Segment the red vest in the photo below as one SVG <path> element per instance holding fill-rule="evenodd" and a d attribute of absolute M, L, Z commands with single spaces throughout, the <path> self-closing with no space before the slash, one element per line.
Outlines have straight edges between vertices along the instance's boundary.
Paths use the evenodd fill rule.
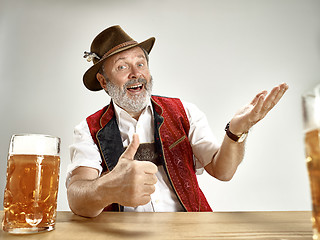
<path fill-rule="evenodd" d="M 179 201 L 186 211 L 212 211 L 204 195 L 199 187 L 195 173 L 192 148 L 188 140 L 188 136 L 190 125 L 184 108 L 180 100 L 175 98 L 168 98 L 156 96 L 152 96 L 151 99 L 154 110 L 155 134 L 154 138 L 158 155 L 161 159 L 169 180 L 176 194 Z M 122 140 L 114 112 L 113 104 L 111 104 L 92 115 L 87 118 L 87 122 L 93 139 L 99 148 L 102 159 L 103 172 L 109 172 L 115 167 L 123 151 Z M 113 204 L 104 209 L 108 211 L 121 211 L 123 208 L 117 204 Z"/>

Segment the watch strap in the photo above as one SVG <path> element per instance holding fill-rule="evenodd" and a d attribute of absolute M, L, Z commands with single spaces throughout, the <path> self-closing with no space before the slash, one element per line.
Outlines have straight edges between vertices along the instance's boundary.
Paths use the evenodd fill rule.
<path fill-rule="evenodd" d="M 239 140 L 240 136 L 238 136 L 232 133 L 229 128 L 230 124 L 230 122 L 228 122 L 225 128 L 226 133 L 229 138 L 236 142 Z"/>

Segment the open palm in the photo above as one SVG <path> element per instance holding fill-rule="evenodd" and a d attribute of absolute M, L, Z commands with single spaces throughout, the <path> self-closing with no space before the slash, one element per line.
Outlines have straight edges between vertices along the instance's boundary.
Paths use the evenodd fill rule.
<path fill-rule="evenodd" d="M 239 110 L 234 116 L 230 123 L 230 131 L 237 135 L 241 134 L 245 132 L 248 132 L 250 128 L 266 116 L 269 111 L 277 104 L 288 88 L 288 86 L 285 82 L 272 89 L 269 95 L 267 95 L 267 91 L 263 91 L 256 95 L 254 99 L 250 103 Z"/>

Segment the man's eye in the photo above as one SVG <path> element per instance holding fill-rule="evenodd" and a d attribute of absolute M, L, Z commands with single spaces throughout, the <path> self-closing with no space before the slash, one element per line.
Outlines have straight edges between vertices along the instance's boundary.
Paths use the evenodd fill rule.
<path fill-rule="evenodd" d="M 143 63 L 139 63 L 138 66 L 139 67 L 143 67 L 145 65 Z"/>
<path fill-rule="evenodd" d="M 127 68 L 127 66 L 123 65 L 119 66 L 118 67 L 119 70 L 123 70 Z"/>

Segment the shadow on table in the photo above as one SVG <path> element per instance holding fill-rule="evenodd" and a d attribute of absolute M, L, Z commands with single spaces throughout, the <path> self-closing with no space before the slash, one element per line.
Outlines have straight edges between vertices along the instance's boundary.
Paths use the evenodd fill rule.
<path fill-rule="evenodd" d="M 154 234 L 154 229 L 144 227 L 148 221 L 148 218 L 142 216 L 137 214 L 127 215 L 126 214 L 124 218 L 120 218 L 116 215 L 109 213 L 108 216 L 99 216 L 95 218 L 87 218 L 74 215 L 70 216 L 70 219 L 59 223 L 62 224 L 73 224 L 72 228 L 78 230 L 77 234 L 79 235 L 80 232 L 87 233 L 93 232 L 97 235 L 101 235 L 105 236 L 108 235 L 112 235 L 116 237 L 127 238 L 138 239 L 145 238 L 149 237 Z"/>

